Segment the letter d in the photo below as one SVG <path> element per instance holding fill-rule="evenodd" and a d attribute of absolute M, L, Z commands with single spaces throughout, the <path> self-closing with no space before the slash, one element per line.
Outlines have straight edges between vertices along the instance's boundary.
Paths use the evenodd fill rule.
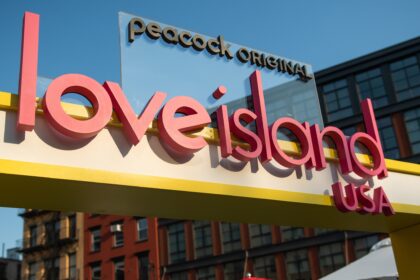
<path fill-rule="evenodd" d="M 362 177 L 378 176 L 379 180 L 387 176 L 387 169 L 385 164 L 385 160 L 380 139 L 376 121 L 371 101 L 369 98 L 361 102 L 361 107 L 363 115 L 366 133 L 360 132 L 354 134 L 349 140 L 349 148 L 352 161 L 353 167 L 355 173 Z M 373 160 L 373 168 L 371 169 L 367 167 L 360 163 L 356 156 L 355 149 L 356 141 L 357 141 L 365 145 L 368 150 L 369 150 Z"/>

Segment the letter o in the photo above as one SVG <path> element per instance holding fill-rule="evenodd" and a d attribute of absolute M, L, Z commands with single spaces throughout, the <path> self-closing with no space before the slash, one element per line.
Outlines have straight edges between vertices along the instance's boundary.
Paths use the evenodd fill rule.
<path fill-rule="evenodd" d="M 205 49 L 206 47 L 206 43 L 205 39 L 201 36 L 197 34 L 192 38 L 192 47 L 197 51 L 201 51 Z"/>
<path fill-rule="evenodd" d="M 98 82 L 91 78 L 80 74 L 67 74 L 59 77 L 52 81 L 46 92 L 42 103 L 46 118 L 49 122 L 56 130 L 65 135 L 73 138 L 80 139 L 89 138 L 94 136 L 102 129 L 106 126 L 110 119 L 112 114 L 112 103 L 110 98 L 105 89 Z M 64 94 L 74 92 L 86 97 L 93 106 L 94 114 L 90 119 L 84 120 L 78 120 L 68 115 L 61 106 L 61 98 Z"/>
<path fill-rule="evenodd" d="M 243 48 L 240 48 L 236 53 L 237 58 L 243 63 L 245 63 L 249 61 L 250 59 L 250 54 L 247 49 Z"/>

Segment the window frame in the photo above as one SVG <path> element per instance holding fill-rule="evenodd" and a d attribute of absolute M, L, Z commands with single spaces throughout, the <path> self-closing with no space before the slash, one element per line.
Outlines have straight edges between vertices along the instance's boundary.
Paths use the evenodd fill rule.
<path fill-rule="evenodd" d="M 90 252 L 97 252 L 101 251 L 101 243 L 102 245 L 101 238 L 101 229 L 100 227 L 96 227 L 89 230 L 90 232 L 90 240 L 91 244 L 90 248 Z M 94 233 L 94 232 L 98 232 L 98 234 L 96 237 Z M 96 245 L 98 245 L 97 249 L 96 246 Z"/>

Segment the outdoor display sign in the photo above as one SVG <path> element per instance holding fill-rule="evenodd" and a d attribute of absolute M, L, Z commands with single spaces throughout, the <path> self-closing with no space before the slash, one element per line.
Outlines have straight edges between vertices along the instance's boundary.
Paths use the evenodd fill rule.
<path fill-rule="evenodd" d="M 85 75 L 74 73 L 65 74 L 47 81 L 42 93 L 37 71 L 40 16 L 26 12 L 24 19 L 19 94 L 0 93 L 0 171 L 2 179 L 0 204 L 6 206 L 191 219 L 205 219 L 377 231 L 393 233 L 420 223 L 419 165 L 388 160 L 384 158 L 371 100 L 361 101 L 365 131 L 347 135 L 335 127 L 323 127 L 312 69 L 308 64 L 230 43 L 221 35 L 207 36 L 124 13 L 119 13 L 121 58 L 121 84 L 114 81 L 97 81 Z M 84 97 L 90 106 L 61 102 L 67 94 Z M 357 144 L 362 144 L 367 154 L 361 154 Z M 325 146 L 328 137 L 331 146 Z"/>

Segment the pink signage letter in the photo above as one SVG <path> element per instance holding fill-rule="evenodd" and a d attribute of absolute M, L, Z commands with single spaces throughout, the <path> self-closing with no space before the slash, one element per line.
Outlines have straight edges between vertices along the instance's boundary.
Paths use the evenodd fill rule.
<path fill-rule="evenodd" d="M 229 121 L 228 116 L 227 107 L 226 105 L 222 105 L 217 109 L 216 113 L 217 117 L 217 124 L 219 136 L 221 151 L 221 155 L 224 159 L 232 154 L 232 142 L 231 138 Z"/>
<path fill-rule="evenodd" d="M 142 113 L 137 117 L 121 88 L 117 83 L 107 81 L 104 83 L 104 87 L 107 91 L 112 101 L 114 109 L 119 119 L 123 125 L 124 132 L 128 137 L 132 144 L 137 145 L 145 133 L 149 125 L 153 120 L 155 116 L 163 102 L 166 97 L 166 94 L 161 92 L 156 92 L 145 107 Z"/>
<path fill-rule="evenodd" d="M 248 151 L 240 146 L 236 146 L 233 150 L 232 155 L 237 159 L 243 161 L 248 161 L 259 156 L 261 152 L 262 148 L 262 144 L 260 138 L 254 133 L 250 130 L 245 127 L 241 124 L 241 120 L 248 124 L 253 121 L 257 118 L 256 114 L 249 110 L 244 108 L 240 108 L 234 112 L 230 119 L 230 126 L 231 124 L 233 134 L 242 140 L 248 143 L 250 147 Z"/>
<path fill-rule="evenodd" d="M 344 212 L 348 212 L 355 211 L 358 207 L 358 202 L 356 192 L 354 186 L 351 184 L 349 184 L 344 187 L 345 188 L 346 198 L 344 195 L 342 190 L 342 186 L 340 182 L 337 182 L 332 185 L 333 197 L 336 206 L 339 211 Z"/>
<path fill-rule="evenodd" d="M 270 139 L 268 127 L 267 116 L 265 104 L 264 95 L 262 85 L 261 75 L 260 71 L 256 70 L 250 77 L 251 90 L 252 94 L 253 101 L 255 114 L 257 115 L 256 123 L 257 131 L 258 135 L 261 140 L 262 144 L 262 151 L 260 157 L 260 161 L 263 163 L 272 160 L 272 155 L 270 143 Z"/>
<path fill-rule="evenodd" d="M 191 97 L 183 96 L 178 96 L 169 100 L 161 110 L 159 114 L 158 123 L 159 133 L 162 139 L 174 152 L 181 153 L 193 153 L 203 148 L 207 143 L 203 137 L 190 137 L 183 134 L 183 132 L 189 132 L 200 129 L 208 125 L 211 121 L 210 117 L 205 108 L 197 101 Z M 185 116 L 176 116 L 176 114 L 182 114 Z"/>
<path fill-rule="evenodd" d="M 312 163 L 313 157 L 313 149 L 310 136 L 310 132 L 308 130 L 309 125 L 305 124 L 303 125 L 294 119 L 287 117 L 277 119 L 270 127 L 271 137 L 271 143 L 273 152 L 273 156 L 277 162 L 286 167 L 293 168 L 308 163 Z M 299 158 L 297 158 L 287 155 L 281 148 L 278 143 L 277 134 L 280 127 L 286 128 L 292 132 L 297 138 L 300 144 L 300 148 L 301 152 Z M 310 168 L 312 164 L 308 164 Z"/>
<path fill-rule="evenodd" d="M 385 164 L 385 160 L 378 131 L 373 109 L 372 104 L 370 99 L 367 99 L 361 102 L 361 106 L 363 114 L 364 122 L 366 129 L 366 133 L 360 132 L 356 133 L 350 138 L 348 143 L 353 166 L 354 172 L 362 177 L 371 177 L 377 175 L 379 179 L 383 178 L 387 176 L 387 170 Z M 357 141 L 363 144 L 369 150 L 373 160 L 373 169 L 367 167 L 360 163 L 356 156 L 355 147 Z"/>
<path fill-rule="evenodd" d="M 106 126 L 110 119 L 112 114 L 112 102 L 106 91 L 101 84 L 89 77 L 79 74 L 66 74 L 54 79 L 49 86 L 43 99 L 43 108 L 46 118 L 55 129 L 65 135 L 74 138 L 89 138 L 94 136 L 102 129 Z M 68 115 L 61 106 L 61 97 L 67 93 L 77 93 L 85 97 L 93 106 L 94 114 L 89 120 L 78 120 Z"/>
<path fill-rule="evenodd" d="M 337 151 L 340 165 L 340 169 L 342 174 L 347 174 L 351 172 L 352 168 L 349 150 L 347 146 L 347 141 L 346 137 L 343 132 L 339 129 L 331 126 L 323 128 L 321 132 L 318 124 L 314 124 L 310 129 L 314 152 L 316 169 L 319 170 L 326 168 L 326 161 L 323 148 L 323 137 L 329 137 L 334 143 L 336 151 Z"/>
<path fill-rule="evenodd" d="M 25 11 L 23 22 L 21 54 L 20 76 L 19 85 L 19 102 L 18 113 L 17 128 L 22 131 L 29 131 L 33 130 L 35 123 L 36 101 L 37 66 L 38 62 L 38 52 L 39 30 L 39 15 Z"/>

